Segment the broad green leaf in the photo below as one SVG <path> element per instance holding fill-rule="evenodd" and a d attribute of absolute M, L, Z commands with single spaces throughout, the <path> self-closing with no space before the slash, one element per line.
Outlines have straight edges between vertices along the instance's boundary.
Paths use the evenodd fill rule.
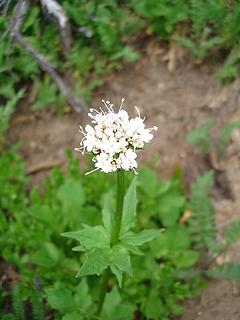
<path fill-rule="evenodd" d="M 68 313 L 63 316 L 62 319 L 63 320 L 84 320 L 83 314 L 82 316 L 80 313 L 76 312 L 71 312 L 73 313 Z"/>
<path fill-rule="evenodd" d="M 121 303 L 121 304 L 117 306 L 113 313 L 112 319 L 110 320 L 120 320 L 133 319 L 134 315 L 134 311 L 136 310 L 136 307 L 133 305 L 129 303 Z"/>
<path fill-rule="evenodd" d="M 65 258 L 61 258 L 59 262 L 60 267 L 67 270 L 70 270 L 75 272 L 79 270 L 79 264 L 76 260 L 64 257 Z"/>
<path fill-rule="evenodd" d="M 198 252 L 191 250 L 185 250 L 187 251 L 179 252 L 179 253 L 176 257 L 172 258 L 173 262 L 177 268 L 186 268 L 191 266 L 194 265 L 197 261 L 199 257 L 199 256 Z"/>
<path fill-rule="evenodd" d="M 101 316 L 101 320 L 124 320 L 133 319 L 133 314 L 136 308 L 132 305 L 128 303 L 123 303 L 118 291 L 117 287 L 114 287 L 110 293 L 107 293 L 102 312 Z"/>
<path fill-rule="evenodd" d="M 103 199 L 103 207 L 102 211 L 103 217 L 103 223 L 105 228 L 110 232 L 111 232 L 113 224 L 114 218 L 115 209 L 113 205 L 113 192 L 111 191 L 106 193 L 105 192 Z"/>
<path fill-rule="evenodd" d="M 62 185 L 58 191 L 57 196 L 59 200 L 62 204 L 65 211 L 72 210 L 76 210 L 80 211 L 81 208 L 84 203 L 85 199 L 84 191 L 82 186 L 79 182 L 69 179 L 67 179 L 63 185 Z"/>
<path fill-rule="evenodd" d="M 143 308 L 143 311 L 146 317 L 150 319 L 161 319 L 161 316 L 164 316 L 166 311 L 166 308 L 162 302 L 157 291 L 152 290 L 147 298 Z"/>
<path fill-rule="evenodd" d="M 79 224 L 79 225 L 84 224 L 86 224 L 90 226 L 94 226 L 99 225 L 101 221 L 101 217 L 99 213 L 99 211 L 95 206 L 91 206 L 87 205 L 89 206 L 84 206 L 79 209 L 81 210 L 77 210 L 77 217 Z"/>
<path fill-rule="evenodd" d="M 121 242 L 128 244 L 126 245 L 136 246 L 140 246 L 147 242 L 151 241 L 152 240 L 158 236 L 161 232 L 161 230 L 156 230 L 150 229 L 152 230 L 145 230 L 141 231 L 138 233 L 130 232 L 132 231 L 127 232 L 120 237 Z"/>
<path fill-rule="evenodd" d="M 184 197 L 180 195 L 168 193 L 166 195 L 162 195 L 159 199 L 159 203 L 157 204 L 158 208 L 157 209 L 159 217 L 163 225 L 167 227 L 175 225 L 178 220 L 180 217 L 184 207 L 185 201 Z"/>
<path fill-rule="evenodd" d="M 83 278 L 80 283 L 77 287 L 76 289 L 76 293 L 74 297 L 75 302 L 76 306 L 78 306 L 81 311 L 81 312 L 85 312 L 91 305 L 92 304 L 92 300 L 91 296 L 89 292 L 89 289 L 86 278 Z"/>
<path fill-rule="evenodd" d="M 61 234 L 62 236 L 74 239 L 80 242 L 80 247 L 75 248 L 75 251 L 83 251 L 90 250 L 94 248 L 108 248 L 110 245 L 110 235 L 103 226 L 97 226 L 93 227 L 85 225 L 84 224 L 84 228 L 81 230 L 73 232 L 66 232 Z"/>
<path fill-rule="evenodd" d="M 50 288 L 45 290 L 45 291 L 49 305 L 54 309 L 56 309 L 63 313 L 65 313 L 74 312 L 76 307 L 74 301 L 72 293 L 69 289 L 62 287 L 58 288 Z"/>
<path fill-rule="evenodd" d="M 121 299 L 117 286 L 116 286 L 110 291 L 112 292 L 107 293 L 106 296 L 103 306 L 103 313 L 107 315 L 107 316 L 111 317 L 112 314 L 114 310 L 121 301 Z M 112 318 L 108 318 L 110 319 Z"/>
<path fill-rule="evenodd" d="M 141 189 L 148 195 L 151 197 L 154 197 L 158 191 L 158 186 L 159 182 L 157 177 L 156 172 L 145 166 L 143 168 L 142 166 L 140 173 L 138 177 L 140 184 Z"/>
<path fill-rule="evenodd" d="M 79 272 L 79 276 L 83 276 L 92 275 L 94 274 L 99 275 L 109 266 L 109 262 L 111 253 L 111 249 L 109 248 L 96 248 L 86 253 L 85 261 L 84 262 Z"/>
<path fill-rule="evenodd" d="M 118 282 L 118 284 L 120 288 L 122 287 L 122 283 L 123 273 L 119 268 L 114 265 L 110 265 L 110 268 L 112 272 L 116 277 Z"/>
<path fill-rule="evenodd" d="M 31 257 L 31 261 L 36 264 L 40 266 L 49 268 L 55 266 L 59 261 L 62 254 L 60 251 L 53 243 L 48 242 L 43 244 L 41 249 L 35 252 Z"/>
<path fill-rule="evenodd" d="M 188 249 L 190 245 L 190 237 L 186 228 L 182 226 L 176 226 L 176 227 L 168 229 L 157 238 L 150 243 L 150 247 L 155 256 L 155 257 L 159 258 L 164 257 L 170 257 L 180 253 L 184 250 Z"/>
<path fill-rule="evenodd" d="M 132 275 L 132 268 L 131 264 L 130 257 L 129 253 L 127 249 L 120 245 L 116 245 L 112 248 L 112 252 L 110 260 L 110 265 L 114 265 L 115 266 L 122 271 L 128 273 L 131 277 Z"/>
<path fill-rule="evenodd" d="M 136 216 L 137 200 L 136 185 L 137 179 L 138 178 L 134 177 L 130 185 L 124 198 L 123 211 L 122 222 L 121 227 L 121 231 L 120 233 L 121 235 L 130 229 L 134 224 L 135 216 Z"/>

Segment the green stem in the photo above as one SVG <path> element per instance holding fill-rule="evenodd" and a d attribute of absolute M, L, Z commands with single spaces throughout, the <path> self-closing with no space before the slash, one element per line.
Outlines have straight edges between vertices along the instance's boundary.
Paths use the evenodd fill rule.
<path fill-rule="evenodd" d="M 110 278 L 111 272 L 110 268 L 108 268 L 103 275 L 102 282 L 99 294 L 99 297 L 97 310 L 96 314 L 98 318 L 99 317 L 101 313 L 102 307 L 105 299 L 106 291 L 107 293 L 108 283 Z"/>
<path fill-rule="evenodd" d="M 118 172 L 117 170 L 117 199 L 116 212 L 113 227 L 111 239 L 111 246 L 112 246 L 116 245 L 119 239 L 119 236 L 121 228 L 121 223 L 123 210 L 124 194 L 124 171 L 119 170 Z M 101 313 L 106 294 L 108 286 L 108 283 L 111 275 L 111 271 L 109 267 L 103 275 L 102 282 L 99 295 L 98 305 L 96 314 L 98 318 L 99 317 Z"/>
<path fill-rule="evenodd" d="M 117 173 L 117 202 L 116 211 L 113 228 L 112 234 L 111 245 L 113 246 L 118 242 L 120 230 L 121 228 L 121 223 L 123 210 L 124 194 L 124 171 L 120 170 Z"/>

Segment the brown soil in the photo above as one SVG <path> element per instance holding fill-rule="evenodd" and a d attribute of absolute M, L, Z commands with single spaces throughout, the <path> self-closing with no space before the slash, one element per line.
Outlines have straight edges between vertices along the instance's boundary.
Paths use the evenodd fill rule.
<path fill-rule="evenodd" d="M 237 82 L 227 86 L 223 87 L 216 78 L 213 66 L 197 64 L 189 61 L 189 57 L 179 48 L 161 49 L 156 43 L 149 43 L 141 60 L 137 63 L 126 66 L 119 72 L 114 73 L 109 76 L 104 86 L 97 90 L 94 95 L 94 104 L 99 105 L 102 98 L 106 98 L 118 105 L 122 97 L 126 97 L 126 105 L 130 113 L 134 113 L 134 106 L 138 105 L 140 112 L 147 117 L 147 123 L 158 126 L 157 138 L 147 151 L 140 155 L 142 161 L 149 159 L 153 156 L 159 160 L 159 174 L 164 178 L 168 178 L 176 166 L 180 165 L 184 167 L 186 179 L 189 183 L 193 181 L 197 175 L 207 168 L 206 163 L 193 152 L 194 148 L 188 145 L 186 141 L 187 133 L 203 123 L 209 116 L 213 116 L 216 120 L 213 134 L 217 135 L 221 127 L 231 121 L 240 118 L 240 96 Z M 32 175 L 33 183 L 38 183 L 46 174 L 51 166 L 57 163 L 64 166 L 65 160 L 65 149 L 77 146 L 80 140 L 80 136 L 77 132 L 79 123 L 84 124 L 85 120 L 80 114 L 70 113 L 60 117 L 51 112 L 32 112 L 27 108 L 22 106 L 12 120 L 9 136 L 11 142 L 22 141 L 22 152 L 27 162 L 27 171 Z M 220 236 L 223 228 L 233 219 L 240 217 L 240 200 L 238 196 L 240 189 L 240 130 L 235 130 L 224 161 L 215 160 L 213 154 L 211 166 L 224 173 L 224 180 L 222 178 L 215 196 L 216 218 Z M 233 288 L 233 284 L 223 281 L 211 281 L 201 296 L 190 301 L 187 305 L 185 314 L 180 320 L 235 320 L 240 319 L 240 299 L 239 290 Z M 240 262 L 239 245 L 235 245 L 222 259 L 233 260 Z"/>

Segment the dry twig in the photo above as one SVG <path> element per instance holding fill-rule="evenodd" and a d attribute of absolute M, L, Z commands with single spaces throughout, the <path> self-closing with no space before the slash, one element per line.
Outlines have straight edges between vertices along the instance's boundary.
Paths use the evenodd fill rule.
<path fill-rule="evenodd" d="M 52 65 L 42 53 L 38 52 L 36 48 L 35 48 L 22 36 L 21 32 L 21 28 L 25 18 L 28 12 L 30 1 L 28 0 L 19 0 L 14 7 L 12 21 L 9 27 L 6 32 L 11 34 L 13 40 L 20 46 L 26 50 L 28 54 L 32 56 L 38 63 L 40 65 L 41 69 L 48 73 L 52 79 L 57 85 L 60 91 L 64 96 L 73 109 L 77 112 L 87 113 L 87 108 L 83 99 L 74 95 L 71 89 L 67 86 L 65 82 Z M 63 19 L 60 23 L 63 24 Z"/>

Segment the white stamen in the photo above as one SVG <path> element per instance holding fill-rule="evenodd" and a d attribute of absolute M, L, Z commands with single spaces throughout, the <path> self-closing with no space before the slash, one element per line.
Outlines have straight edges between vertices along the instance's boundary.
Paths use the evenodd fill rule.
<path fill-rule="evenodd" d="M 139 110 L 137 106 L 135 106 L 135 108 L 139 117 L 140 119 L 141 117 Z"/>
<path fill-rule="evenodd" d="M 94 169 L 84 174 L 87 175 L 88 175 L 96 171 L 100 170 L 100 168 L 95 168 L 97 169 Z"/>
<path fill-rule="evenodd" d="M 123 106 L 123 104 L 125 100 L 125 98 L 122 98 L 121 103 L 119 110 L 119 112 L 120 112 Z"/>

